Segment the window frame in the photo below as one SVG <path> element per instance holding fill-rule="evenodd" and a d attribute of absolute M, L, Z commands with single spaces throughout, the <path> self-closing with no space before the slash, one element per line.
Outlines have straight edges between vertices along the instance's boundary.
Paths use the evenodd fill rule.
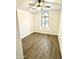
<path fill-rule="evenodd" d="M 48 11 L 43 11 L 41 17 L 41 28 L 46 29 L 50 28 L 49 27 L 49 17 Z M 46 26 L 43 26 L 43 22 L 42 17 L 43 19 L 46 15 L 44 13 L 48 14 L 47 15 L 48 20 L 44 20 L 48 23 L 48 24 L 47 28 Z M 48 21 L 48 22 L 47 22 L 47 21 Z"/>

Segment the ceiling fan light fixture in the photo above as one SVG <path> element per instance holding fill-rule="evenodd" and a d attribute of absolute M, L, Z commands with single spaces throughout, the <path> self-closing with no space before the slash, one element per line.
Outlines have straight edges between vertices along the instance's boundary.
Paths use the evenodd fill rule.
<path fill-rule="evenodd" d="M 51 3 L 47 2 L 43 0 L 37 0 L 39 1 L 33 4 L 28 4 L 33 6 L 32 7 L 33 11 L 35 9 L 40 11 L 44 10 L 48 10 L 52 8 L 52 7 Z"/>
<path fill-rule="evenodd" d="M 41 7 L 36 8 L 39 10 L 41 10 Z"/>

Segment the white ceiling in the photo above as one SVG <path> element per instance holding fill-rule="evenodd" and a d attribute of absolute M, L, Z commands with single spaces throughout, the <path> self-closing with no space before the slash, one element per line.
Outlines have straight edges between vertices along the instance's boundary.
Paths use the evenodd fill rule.
<path fill-rule="evenodd" d="M 34 6 L 30 6 L 29 3 L 34 3 L 38 0 L 16 0 L 16 7 L 25 11 L 28 11 L 32 13 L 36 13 L 40 11 L 39 10 L 31 8 Z M 60 10 L 61 8 L 61 0 L 56 1 L 58 0 L 45 0 L 43 1 L 53 2 L 51 4 L 52 8 L 46 10 Z M 53 5 L 53 3 L 54 3 L 54 4 Z"/>

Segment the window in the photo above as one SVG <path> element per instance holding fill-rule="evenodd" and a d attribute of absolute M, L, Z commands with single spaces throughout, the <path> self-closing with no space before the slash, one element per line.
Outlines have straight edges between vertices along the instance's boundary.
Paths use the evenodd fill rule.
<path fill-rule="evenodd" d="M 42 14 L 41 23 L 41 27 L 44 28 L 48 28 L 48 13 L 47 12 L 43 12 Z"/>

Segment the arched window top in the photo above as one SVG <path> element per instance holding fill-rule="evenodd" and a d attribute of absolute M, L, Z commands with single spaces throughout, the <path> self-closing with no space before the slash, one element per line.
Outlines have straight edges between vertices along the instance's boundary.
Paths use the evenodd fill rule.
<path fill-rule="evenodd" d="M 41 27 L 44 28 L 48 28 L 48 12 L 44 11 L 42 14 L 41 23 Z"/>
<path fill-rule="evenodd" d="M 43 11 L 42 16 L 48 16 L 48 12 L 47 11 Z"/>

